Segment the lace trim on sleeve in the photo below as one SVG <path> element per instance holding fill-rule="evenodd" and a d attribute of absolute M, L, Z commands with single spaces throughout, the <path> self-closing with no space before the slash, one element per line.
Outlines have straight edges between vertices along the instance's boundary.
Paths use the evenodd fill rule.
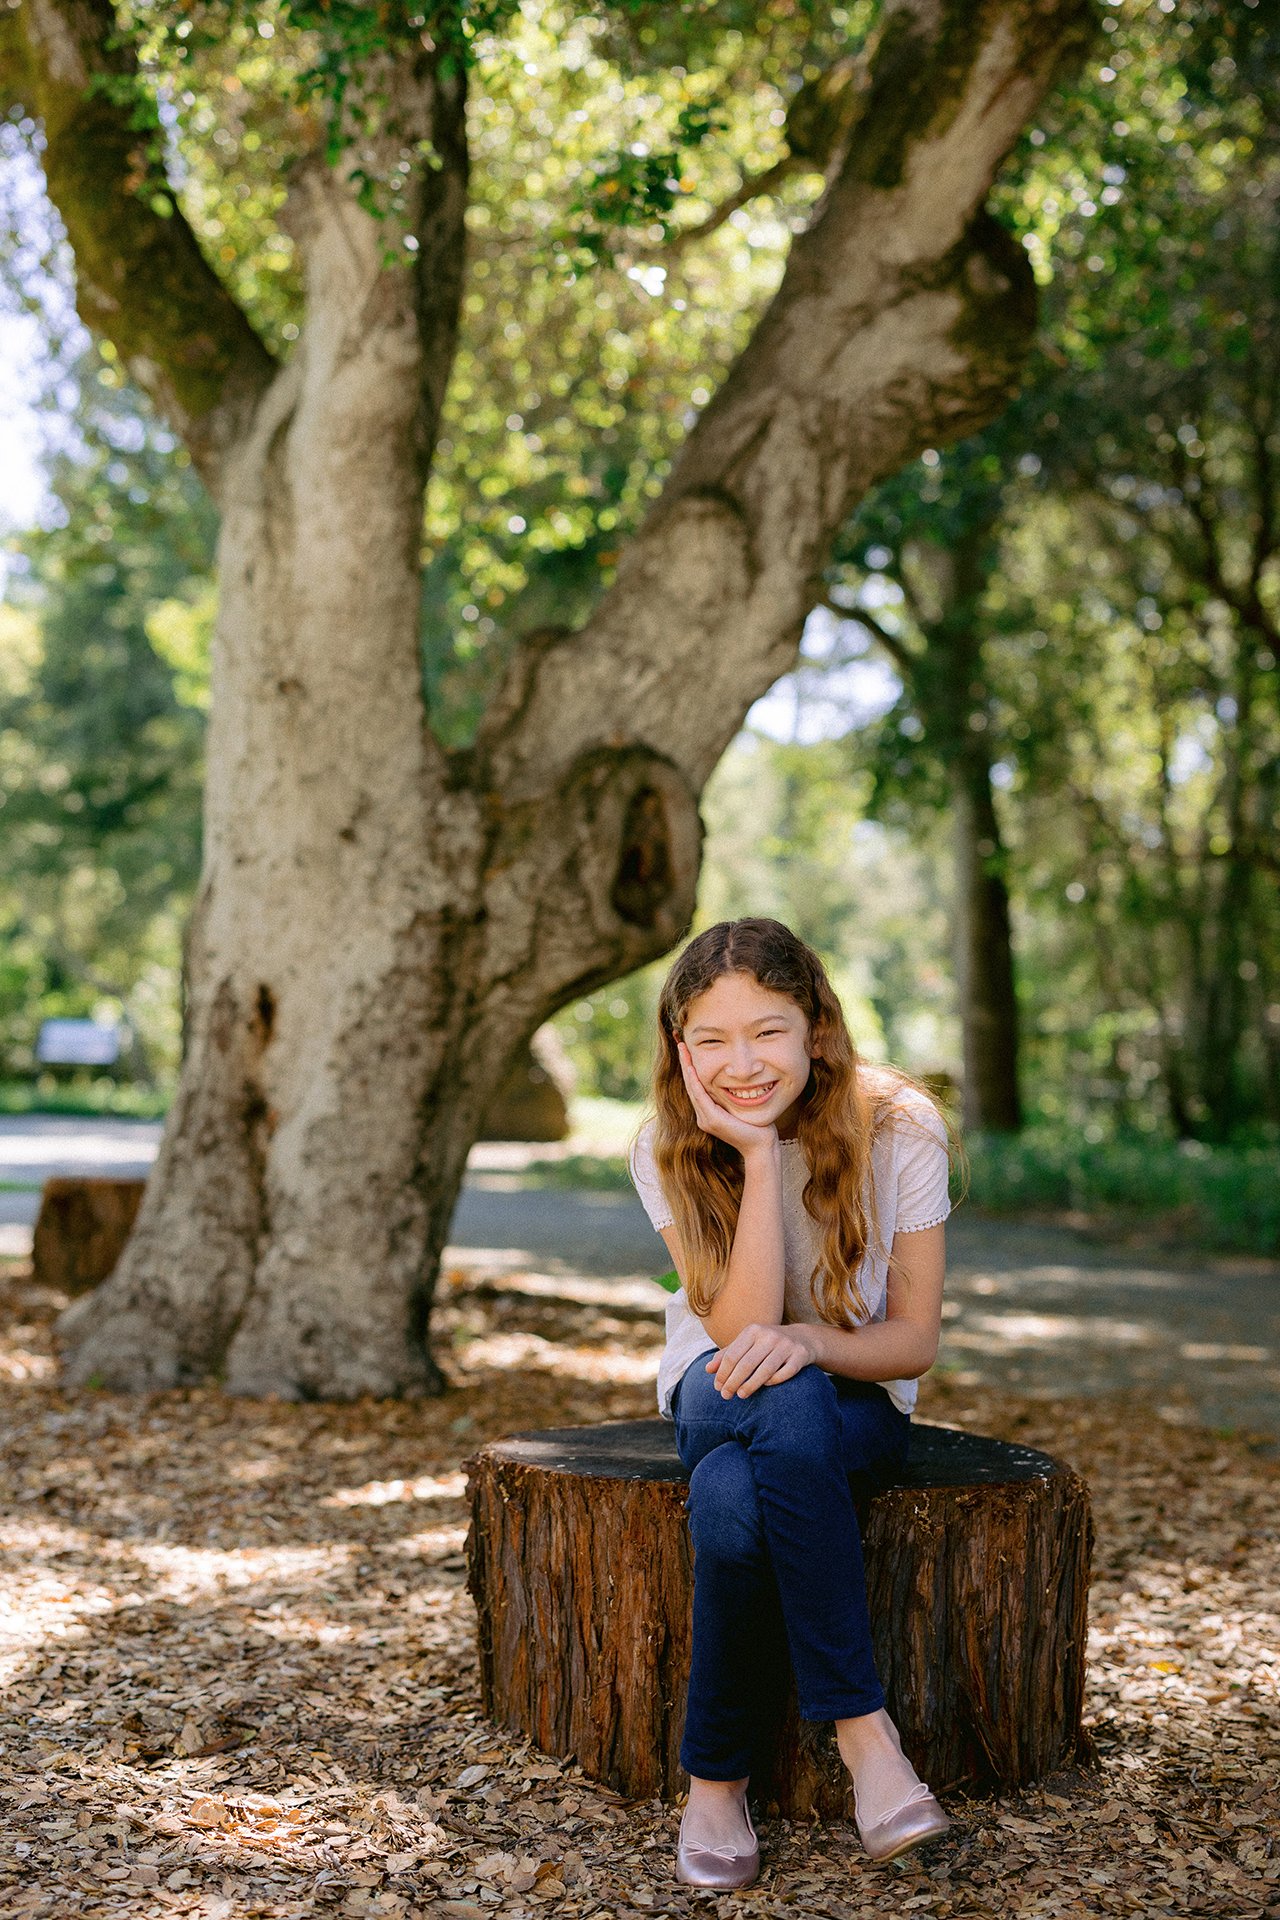
<path fill-rule="evenodd" d="M 895 1223 L 895 1232 L 907 1233 L 921 1231 L 938 1224 L 943 1224 L 949 1217 L 952 1208 L 948 1205 L 947 1209 L 933 1218 L 905 1225 L 901 1223 Z"/>

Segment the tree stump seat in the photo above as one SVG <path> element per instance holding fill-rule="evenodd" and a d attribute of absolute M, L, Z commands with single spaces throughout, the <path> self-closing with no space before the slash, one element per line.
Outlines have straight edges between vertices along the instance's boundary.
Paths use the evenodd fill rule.
<path fill-rule="evenodd" d="M 145 1187 L 144 1179 L 107 1176 L 53 1176 L 44 1182 L 40 1207 L 34 1229 L 32 1255 L 33 1273 L 36 1283 L 76 1295 L 94 1288 L 113 1271 L 135 1222 Z"/>
<path fill-rule="evenodd" d="M 692 1556 L 684 1505 L 687 1482 L 669 1422 L 653 1419 L 516 1434 L 484 1446 L 469 1463 L 469 1586 L 477 1608 L 482 1695 L 488 1717 L 627 1796 L 674 1798 L 684 1787 L 678 1756 L 689 1664 Z M 1026 1784 L 1073 1760 L 1079 1749 L 1092 1526 L 1087 1486 L 1072 1469 L 1030 1448 L 939 1426 L 913 1422 L 909 1460 L 902 1472 L 873 1486 L 856 1484 L 878 1667 L 907 1752 L 936 1790 Z M 829 1729 L 800 1723 L 788 1691 L 770 1780 L 756 1780 L 764 1799 L 792 1818 L 849 1814 L 848 1784 Z"/>

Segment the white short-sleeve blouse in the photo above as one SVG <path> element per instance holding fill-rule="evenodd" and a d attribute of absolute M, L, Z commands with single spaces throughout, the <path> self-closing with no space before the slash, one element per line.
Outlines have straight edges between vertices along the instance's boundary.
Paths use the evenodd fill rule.
<path fill-rule="evenodd" d="M 945 1221 L 950 1212 L 946 1128 L 931 1101 L 909 1085 L 895 1089 L 893 1105 L 883 1118 L 873 1140 L 870 1179 L 873 1186 L 878 1233 L 857 1270 L 857 1283 L 868 1308 L 864 1322 L 885 1319 L 889 1255 L 895 1233 L 917 1231 Z M 782 1141 L 782 1184 L 785 1274 L 783 1323 L 820 1323 L 809 1285 L 820 1255 L 819 1230 L 802 1203 L 809 1170 L 798 1141 Z M 671 1418 L 671 1400 L 678 1382 L 691 1362 L 716 1344 L 692 1310 L 682 1288 L 671 1296 L 666 1312 L 666 1344 L 658 1375 L 658 1403 L 662 1417 Z M 674 1218 L 657 1176 L 652 1146 L 652 1121 L 638 1135 L 628 1158 L 632 1180 L 655 1230 L 671 1225 Z M 915 1379 L 882 1382 L 897 1408 L 910 1414 L 918 1398 Z"/>

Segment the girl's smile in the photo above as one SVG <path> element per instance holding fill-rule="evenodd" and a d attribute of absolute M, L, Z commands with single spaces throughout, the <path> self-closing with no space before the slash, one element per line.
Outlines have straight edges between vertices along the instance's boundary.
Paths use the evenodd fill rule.
<path fill-rule="evenodd" d="M 796 1111 L 808 1085 L 812 1055 L 808 1021 L 798 1005 L 788 995 L 762 986 L 750 973 L 736 972 L 723 975 L 688 1007 L 683 1036 L 699 1080 L 720 1107 L 748 1116 L 753 1124 L 777 1127 L 784 1136 L 795 1129 Z"/>
<path fill-rule="evenodd" d="M 763 1085 L 750 1088 L 739 1088 L 725 1086 L 722 1090 L 727 1093 L 732 1100 L 739 1104 L 754 1104 L 768 1097 L 779 1084 L 777 1080 L 772 1080 Z"/>

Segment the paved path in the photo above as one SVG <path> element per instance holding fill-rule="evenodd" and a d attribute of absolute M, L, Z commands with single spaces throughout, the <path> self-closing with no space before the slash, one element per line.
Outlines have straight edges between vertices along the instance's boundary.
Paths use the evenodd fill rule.
<path fill-rule="evenodd" d="M 1131 1390 L 1185 1400 L 1209 1425 L 1280 1435 L 1280 1262 L 1217 1256 L 1181 1259 L 1108 1247 L 1064 1228 L 981 1217 L 962 1207 L 948 1226 L 948 1273 L 943 1342 L 938 1364 L 958 1378 L 1007 1384 L 1025 1394 L 1092 1394 Z M 453 1223 L 450 1257 L 465 1265 L 534 1269 L 545 1276 L 652 1274 L 668 1265 L 665 1248 L 632 1195 L 521 1189 L 518 1175 L 472 1170 Z"/>
<path fill-rule="evenodd" d="M 941 1365 L 957 1377 L 999 1383 L 1033 1394 L 1098 1393 L 1132 1390 L 1183 1402 L 1211 1425 L 1280 1435 L 1280 1263 L 1254 1259 L 1134 1254 L 1062 1228 L 983 1218 L 962 1208 L 948 1229 L 949 1269 Z M 632 1194 L 529 1186 L 523 1169 L 529 1150 L 485 1145 L 474 1150 L 445 1262 L 493 1277 L 533 1273 L 538 1290 L 589 1300 L 615 1289 L 618 1301 L 644 1312 L 649 1277 L 667 1265 L 665 1249 Z M 38 1183 L 54 1172 L 146 1173 L 159 1133 L 158 1125 L 136 1121 L 0 1117 L 0 1181 Z M 0 1252 L 27 1250 L 39 1193 L 0 1193 Z"/>

